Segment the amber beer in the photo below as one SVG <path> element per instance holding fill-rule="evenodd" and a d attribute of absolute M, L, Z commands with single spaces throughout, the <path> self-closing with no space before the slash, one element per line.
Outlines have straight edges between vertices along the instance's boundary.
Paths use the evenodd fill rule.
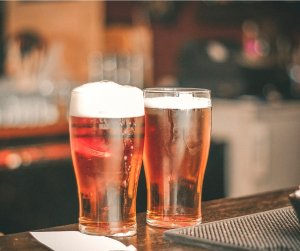
<path fill-rule="evenodd" d="M 154 226 L 169 228 L 187 226 L 201 223 L 201 200 L 203 180 L 207 162 L 210 144 L 211 128 L 211 108 L 210 91 L 201 89 L 163 88 L 149 88 L 144 91 L 145 105 L 145 138 L 144 161 L 148 194 L 147 201 L 147 223 Z"/>
<path fill-rule="evenodd" d="M 77 182 L 80 208 L 79 223 L 79 230 L 84 233 L 97 235 L 116 236 L 130 236 L 136 234 L 136 197 L 138 180 L 142 161 L 144 138 L 144 108 L 142 91 L 133 87 L 123 87 L 111 82 L 102 82 L 86 84 L 74 89 L 71 96 L 70 115 L 70 137 L 73 163 Z"/>

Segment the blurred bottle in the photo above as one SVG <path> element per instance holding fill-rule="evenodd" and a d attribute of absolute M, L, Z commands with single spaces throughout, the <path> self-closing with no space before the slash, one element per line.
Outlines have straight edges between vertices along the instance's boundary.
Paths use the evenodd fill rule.
<path fill-rule="evenodd" d="M 28 127 L 41 126 L 59 123 L 62 119 L 66 120 L 64 115 L 68 101 L 68 97 L 71 87 L 60 67 L 60 63 L 62 50 L 59 45 L 53 44 L 49 47 L 45 40 L 37 33 L 30 31 L 23 31 L 8 39 L 7 44 L 7 50 L 5 64 L 5 76 L 1 79 L 0 108 L 0 127 Z"/>

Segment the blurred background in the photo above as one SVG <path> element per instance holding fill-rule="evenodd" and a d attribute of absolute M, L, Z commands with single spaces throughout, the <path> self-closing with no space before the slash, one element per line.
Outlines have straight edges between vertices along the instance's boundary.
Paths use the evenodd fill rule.
<path fill-rule="evenodd" d="M 143 88 L 155 86 L 191 86 L 211 89 L 213 98 L 213 124 L 211 149 L 204 184 L 203 199 L 208 200 L 225 197 L 241 196 L 299 185 L 300 177 L 300 2 L 294 1 L 238 2 L 232 1 L 43 1 L 1 1 L 0 6 L 0 232 L 11 233 L 77 222 L 78 210 L 76 185 L 70 155 L 67 118 L 70 90 L 81 83 L 106 79 Z M 138 194 L 137 211 L 145 211 L 145 178 L 142 170 Z"/>

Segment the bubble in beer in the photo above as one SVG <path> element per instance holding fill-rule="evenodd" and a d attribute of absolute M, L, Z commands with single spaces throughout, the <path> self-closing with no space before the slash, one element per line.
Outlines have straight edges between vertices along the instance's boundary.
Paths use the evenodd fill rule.
<path fill-rule="evenodd" d="M 96 82 L 84 84 L 74 89 L 73 89 L 71 98 L 70 109 L 70 116 L 98 118 L 98 117 L 105 118 L 121 118 L 138 117 L 144 115 L 144 107 L 143 92 L 139 88 L 131 86 L 123 85 L 108 81 L 99 81 L 101 82 Z"/>

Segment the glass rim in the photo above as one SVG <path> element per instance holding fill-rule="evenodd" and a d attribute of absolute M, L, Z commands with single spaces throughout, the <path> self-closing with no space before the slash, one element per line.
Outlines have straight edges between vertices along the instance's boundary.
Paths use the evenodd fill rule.
<path fill-rule="evenodd" d="M 175 92 L 184 93 L 206 93 L 210 94 L 211 92 L 211 90 L 203 88 L 189 87 L 151 87 L 143 89 L 143 92 L 154 93 L 177 93 Z"/>

